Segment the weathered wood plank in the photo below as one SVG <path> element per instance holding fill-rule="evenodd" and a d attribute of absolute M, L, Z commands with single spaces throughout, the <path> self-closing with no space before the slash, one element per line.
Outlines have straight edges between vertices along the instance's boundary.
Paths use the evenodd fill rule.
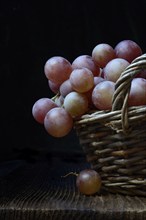
<path fill-rule="evenodd" d="M 69 160 L 57 158 L 51 158 L 47 160 L 30 163 L 23 161 L 13 161 L 9 164 L 5 163 L 5 167 L 7 167 L 7 172 L 0 172 L 0 220 L 46 220 L 50 219 L 57 220 L 89 219 L 108 220 L 118 219 L 125 220 L 146 220 L 146 197 L 133 197 L 116 194 L 111 194 L 105 193 L 101 195 L 89 196 L 81 195 L 77 190 L 75 186 L 75 176 L 69 176 L 66 178 L 62 178 L 62 176 L 71 171 L 80 172 L 78 171 L 90 166 L 79 158 L 74 160 L 69 159 Z M 1 166 L 1 171 L 3 167 Z"/>

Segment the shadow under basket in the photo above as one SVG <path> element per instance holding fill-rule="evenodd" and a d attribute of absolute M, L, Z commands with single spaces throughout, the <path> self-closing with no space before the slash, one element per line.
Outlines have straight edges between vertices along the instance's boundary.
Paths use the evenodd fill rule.
<path fill-rule="evenodd" d="M 143 54 L 135 59 L 126 69 L 119 78 L 116 83 L 115 91 L 113 96 L 112 109 L 103 111 L 94 110 L 83 115 L 78 119 L 75 120 L 74 126 L 81 146 L 86 156 L 87 160 L 91 165 L 91 168 L 97 170 L 102 179 L 102 189 L 114 193 L 120 193 L 133 196 L 146 196 L 146 105 L 128 107 L 128 97 L 132 79 L 141 71 L 146 70 L 146 54 Z"/>

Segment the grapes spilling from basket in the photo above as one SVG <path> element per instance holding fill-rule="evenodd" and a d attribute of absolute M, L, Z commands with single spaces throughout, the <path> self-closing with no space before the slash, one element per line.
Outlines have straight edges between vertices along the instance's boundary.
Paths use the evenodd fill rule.
<path fill-rule="evenodd" d="M 78 188 L 79 192 L 83 194 L 88 196 L 93 195 L 100 192 L 101 187 L 102 183 L 101 177 L 100 176 L 98 172 L 92 169 L 88 169 L 90 168 L 82 170 L 78 173 L 72 172 L 68 173 L 62 177 L 66 177 L 70 175 L 75 175 L 76 177 L 76 187 Z"/>
<path fill-rule="evenodd" d="M 44 66 L 44 74 L 48 81 L 49 89 L 54 93 L 54 97 L 42 97 L 35 102 L 32 108 L 32 114 L 34 118 L 38 123 L 43 124 L 45 129 L 49 135 L 56 137 L 64 137 L 70 132 L 74 124 L 74 120 L 80 117 L 89 111 L 94 109 L 101 110 L 111 110 L 112 106 L 112 99 L 115 89 L 115 85 L 121 74 L 131 63 L 134 59 L 142 55 L 142 49 L 137 43 L 131 40 L 121 40 L 114 48 L 110 45 L 106 43 L 97 44 L 93 49 L 91 55 L 80 55 L 74 59 L 72 63 L 62 56 L 53 56 L 47 60 Z M 135 106 L 146 105 L 146 70 L 142 70 L 132 79 L 128 100 L 128 106 Z"/>
<path fill-rule="evenodd" d="M 92 111 L 112 111 L 113 98 L 116 88 L 116 84 L 127 68 L 133 63 L 135 59 L 143 55 L 141 47 L 135 42 L 131 40 L 122 40 L 114 47 L 106 43 L 97 44 L 93 49 L 90 55 L 80 55 L 71 62 L 64 57 L 60 56 L 53 56 L 47 60 L 44 66 L 44 74 L 48 82 L 49 89 L 54 93 L 54 97 L 42 97 L 35 102 L 32 108 L 32 115 L 37 122 L 43 125 L 47 133 L 55 138 L 64 137 L 71 131 L 74 126 L 74 122 L 80 119 L 85 114 Z M 146 70 L 141 69 L 133 76 L 131 76 L 131 84 L 128 96 L 128 107 L 146 105 Z M 93 169 L 86 169 L 77 174 L 76 185 L 80 192 L 86 195 L 92 195 L 100 191 L 102 183 L 100 175 Z"/>

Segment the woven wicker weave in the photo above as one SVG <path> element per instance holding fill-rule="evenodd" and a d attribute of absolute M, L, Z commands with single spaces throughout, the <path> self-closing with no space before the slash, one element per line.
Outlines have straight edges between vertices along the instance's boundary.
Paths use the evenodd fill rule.
<path fill-rule="evenodd" d="M 116 83 L 116 89 L 113 98 L 112 111 L 101 111 L 95 110 L 84 115 L 79 119 L 75 121 L 75 129 L 79 138 L 79 141 L 87 158 L 87 161 L 91 163 L 91 167 L 99 172 L 102 178 L 102 189 L 115 193 L 119 193 L 136 196 L 134 195 L 146 196 L 146 106 L 138 106 L 128 107 L 127 101 L 132 79 L 133 79 L 140 70 L 146 70 L 146 54 L 143 54 L 134 60 L 126 69 Z"/>

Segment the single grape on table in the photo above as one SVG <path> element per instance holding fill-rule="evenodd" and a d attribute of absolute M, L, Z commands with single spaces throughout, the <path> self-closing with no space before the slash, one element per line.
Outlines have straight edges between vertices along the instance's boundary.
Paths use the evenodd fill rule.
<path fill-rule="evenodd" d="M 94 195 L 95 193 L 99 193 L 100 189 L 101 189 L 102 181 L 100 176 L 97 172 L 97 171 L 90 169 L 86 169 L 81 171 L 80 172 L 77 177 L 76 181 L 76 185 L 78 189 L 82 194 L 87 195 Z"/>
<path fill-rule="evenodd" d="M 61 176 L 65 178 L 69 176 L 69 175 L 73 175 L 76 176 L 76 186 L 79 192 L 84 195 L 89 196 L 90 196 L 94 195 L 98 193 L 99 195 L 101 188 L 102 184 L 102 180 L 98 172 L 97 171 L 90 168 L 87 168 L 82 170 L 78 173 L 74 172 L 70 172 L 63 176 Z"/>

